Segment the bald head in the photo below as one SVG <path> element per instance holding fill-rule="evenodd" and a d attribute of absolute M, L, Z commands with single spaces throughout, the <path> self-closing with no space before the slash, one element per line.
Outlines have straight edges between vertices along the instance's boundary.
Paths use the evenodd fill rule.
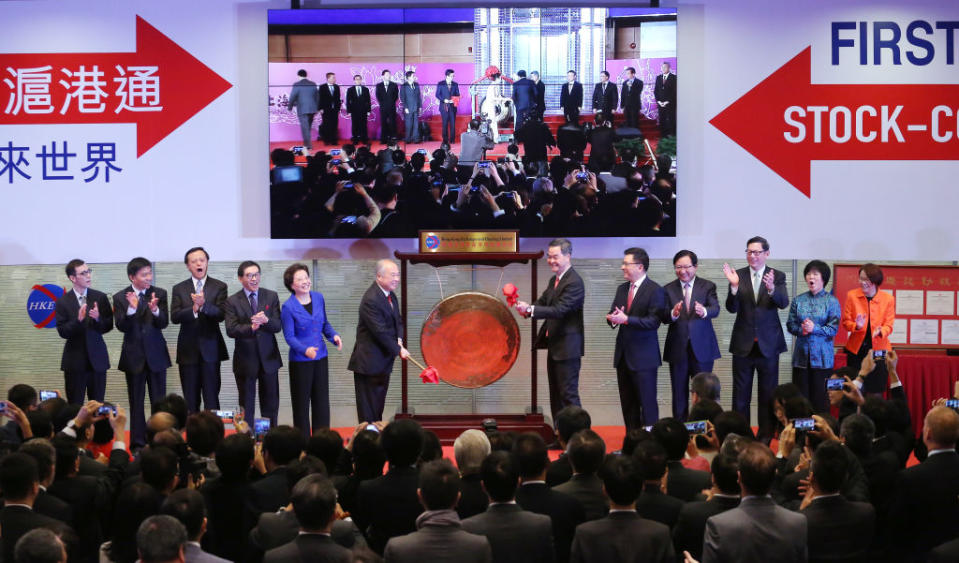
<path fill-rule="evenodd" d="M 954 410 L 945 406 L 936 406 L 927 413 L 924 422 L 923 439 L 929 450 L 940 449 L 954 449 L 959 438 L 959 414 Z"/>

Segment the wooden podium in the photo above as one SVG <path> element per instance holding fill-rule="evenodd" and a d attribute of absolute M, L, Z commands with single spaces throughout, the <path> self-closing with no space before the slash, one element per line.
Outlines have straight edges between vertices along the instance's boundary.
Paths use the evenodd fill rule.
<path fill-rule="evenodd" d="M 554 440 L 553 428 L 546 421 L 542 410 L 537 401 L 537 356 L 534 349 L 531 357 L 530 372 L 530 404 L 524 413 L 417 414 L 410 406 L 408 400 L 408 362 L 402 362 L 401 389 L 401 407 L 394 417 L 414 419 L 427 429 L 436 433 L 443 445 L 450 445 L 464 431 L 471 428 L 482 430 L 484 419 L 496 419 L 498 431 L 533 432 L 540 434 L 548 444 Z M 482 265 L 501 267 L 514 263 L 531 263 L 531 280 L 530 295 L 533 300 L 537 294 L 537 260 L 543 257 L 543 252 L 461 253 L 456 252 L 436 253 L 406 253 L 395 251 L 395 255 L 401 264 L 401 312 L 404 320 L 403 329 L 403 341 L 408 342 L 407 305 L 408 301 L 407 286 L 407 269 L 409 264 L 427 264 L 435 268 L 447 266 Z M 531 342 L 535 342 L 537 331 L 536 321 L 531 319 Z"/>

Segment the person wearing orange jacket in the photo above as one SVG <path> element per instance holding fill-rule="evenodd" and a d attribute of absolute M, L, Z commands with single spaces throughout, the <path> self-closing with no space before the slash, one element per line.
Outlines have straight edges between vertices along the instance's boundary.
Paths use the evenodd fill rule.
<path fill-rule="evenodd" d="M 867 354 L 873 354 L 874 358 L 883 358 L 891 348 L 889 337 L 892 332 L 895 318 L 895 299 L 890 293 L 878 291 L 884 278 L 880 267 L 868 262 L 859 269 L 859 288 L 848 291 L 842 310 L 841 324 L 849 333 L 845 348 L 847 359 L 847 365 L 858 372 Z M 888 375 L 884 361 L 877 361 L 875 370 L 866 376 L 862 391 L 866 393 L 881 393 L 886 389 Z"/>

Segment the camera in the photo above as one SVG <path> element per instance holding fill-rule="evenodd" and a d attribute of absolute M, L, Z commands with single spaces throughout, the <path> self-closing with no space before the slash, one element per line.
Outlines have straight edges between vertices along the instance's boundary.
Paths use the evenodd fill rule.
<path fill-rule="evenodd" d="M 102 405 L 96 412 L 97 416 L 107 416 L 111 415 L 116 416 L 117 410 L 115 406 L 107 405 Z"/>
<path fill-rule="evenodd" d="M 365 430 L 367 430 L 378 433 L 380 432 L 379 428 L 374 424 L 370 423 L 365 428 Z"/>
<path fill-rule="evenodd" d="M 490 164 L 490 162 L 488 161 L 479 161 L 478 163 L 478 167 L 481 168 L 488 168 Z"/>
<path fill-rule="evenodd" d="M 588 173 L 586 172 L 580 172 L 576 174 L 576 176 L 577 180 L 582 181 L 588 181 L 589 177 Z"/>
<path fill-rule="evenodd" d="M 827 391 L 843 391 L 843 386 L 845 382 L 843 379 L 826 379 L 826 387 Z"/>
<path fill-rule="evenodd" d="M 797 418 L 792 421 L 795 429 L 798 432 L 806 432 L 815 430 L 815 420 L 812 418 Z"/>
<path fill-rule="evenodd" d="M 505 198 L 510 199 L 515 199 L 515 194 L 512 192 L 504 192 L 503 195 Z"/>
<path fill-rule="evenodd" d="M 685 425 L 686 429 L 692 434 L 705 434 L 707 429 L 707 420 L 696 421 L 686 422 Z"/>
<path fill-rule="evenodd" d="M 341 154 L 341 149 L 331 149 L 330 151 L 330 155 L 335 156 L 337 156 Z"/>
<path fill-rule="evenodd" d="M 420 154 L 426 155 L 428 154 L 426 149 L 422 148 L 418 149 L 415 151 Z"/>
<path fill-rule="evenodd" d="M 340 165 L 342 161 L 340 160 L 342 159 L 332 159 L 331 161 L 333 165 Z"/>
<path fill-rule="evenodd" d="M 7 402 L 5 401 L 0 401 L 0 413 L 8 411 L 7 410 Z"/>
<path fill-rule="evenodd" d="M 354 183 L 352 182 L 346 182 L 343 187 L 344 190 L 353 190 L 354 188 Z"/>
<path fill-rule="evenodd" d="M 213 412 L 220 418 L 228 420 L 234 420 L 235 416 L 235 411 L 229 410 L 217 410 Z"/>
<path fill-rule="evenodd" d="M 480 189 L 480 186 L 472 186 L 470 189 L 470 194 L 474 194 L 479 193 Z"/>
<path fill-rule="evenodd" d="M 266 418 L 255 418 L 253 430 L 255 439 L 257 442 L 261 442 L 269 430 L 270 428 L 270 419 Z"/>
<path fill-rule="evenodd" d="M 876 360 L 881 359 L 885 359 L 887 352 L 888 351 L 882 350 L 874 350 L 873 353 L 873 358 Z"/>
<path fill-rule="evenodd" d="M 56 398 L 58 395 L 56 391 L 50 390 L 39 390 L 39 397 L 41 402 L 50 399 Z"/>
<path fill-rule="evenodd" d="M 946 406 L 955 409 L 959 409 L 959 399 L 951 398 L 953 399 L 947 399 L 945 403 Z"/>
<path fill-rule="evenodd" d="M 349 216 L 347 216 L 343 217 L 340 221 L 340 223 L 345 224 L 355 225 L 357 222 L 357 216 L 353 215 Z"/>
<path fill-rule="evenodd" d="M 292 147 L 291 152 L 296 156 L 303 156 L 304 154 L 304 147 L 302 146 L 296 146 Z"/>

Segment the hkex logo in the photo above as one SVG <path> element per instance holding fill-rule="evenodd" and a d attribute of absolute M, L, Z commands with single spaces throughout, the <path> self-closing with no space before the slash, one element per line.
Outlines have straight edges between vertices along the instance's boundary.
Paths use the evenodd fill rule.
<path fill-rule="evenodd" d="M 31 289 L 27 302 L 27 312 L 35 328 L 55 328 L 56 324 L 55 315 L 55 306 L 56 302 L 64 293 L 64 289 L 58 285 L 52 284 L 45 284 L 43 285 L 34 285 Z"/>

